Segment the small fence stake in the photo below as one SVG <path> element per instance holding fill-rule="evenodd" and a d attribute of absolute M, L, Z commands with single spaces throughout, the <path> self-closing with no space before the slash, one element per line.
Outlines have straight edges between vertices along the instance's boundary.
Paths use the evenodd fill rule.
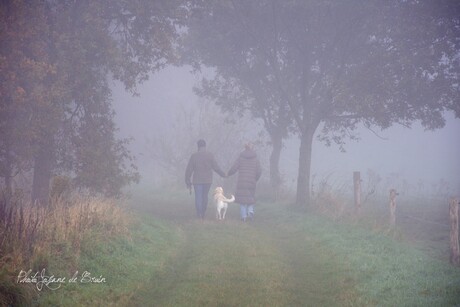
<path fill-rule="evenodd" d="M 450 222 L 451 226 L 450 235 L 450 260 L 451 264 L 456 265 L 460 265 L 460 255 L 459 240 L 458 207 L 459 202 L 457 198 L 451 198 L 449 206 L 450 210 Z"/>
<path fill-rule="evenodd" d="M 390 227 L 393 228 L 395 227 L 396 218 L 395 214 L 396 210 L 396 196 L 399 195 L 396 191 L 395 189 L 391 189 L 390 192 L 390 200 L 389 204 L 390 210 Z"/>
<path fill-rule="evenodd" d="M 361 185 L 360 172 L 358 171 L 354 171 L 356 172 L 353 172 L 354 193 L 354 196 L 355 208 L 358 213 L 360 213 L 361 207 Z"/>

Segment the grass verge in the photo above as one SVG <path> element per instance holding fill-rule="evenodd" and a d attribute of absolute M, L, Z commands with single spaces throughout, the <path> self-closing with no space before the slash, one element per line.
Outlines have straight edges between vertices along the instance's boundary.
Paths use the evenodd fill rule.
<path fill-rule="evenodd" d="M 180 233 L 178 228 L 153 218 L 130 214 L 113 199 L 72 197 L 65 199 L 53 199 L 48 207 L 35 206 L 19 203 L 14 205 L 0 204 L 0 306 L 26 306 L 37 305 L 41 306 L 110 305 L 124 306 L 129 305 L 132 294 L 165 263 L 180 242 Z"/>
<path fill-rule="evenodd" d="M 136 216 L 129 236 L 105 240 L 96 232 L 90 232 L 83 242 L 81 257 L 79 264 L 79 282 L 72 284 L 67 284 L 55 291 L 49 291 L 38 301 L 40 305 L 66 306 L 85 305 L 108 306 L 132 306 L 132 296 L 147 282 L 161 270 L 167 261 L 174 253 L 181 241 L 180 231 L 163 222 L 148 217 Z M 82 271 L 90 272 L 92 276 L 105 278 L 105 282 L 101 283 L 81 282 Z"/>
<path fill-rule="evenodd" d="M 338 269 L 336 273 L 343 282 L 351 283 L 357 295 L 345 305 L 376 306 L 457 306 L 460 302 L 460 268 L 451 266 L 448 262 L 432 256 L 410 245 L 395 240 L 390 236 L 353 225 L 333 221 L 313 214 L 290 212 L 275 206 L 263 207 L 263 213 L 266 217 L 266 225 L 283 233 L 292 240 L 300 240 L 303 235 L 313 238 L 313 244 L 321 245 L 326 253 L 332 253 L 339 262 Z M 310 242 L 298 248 L 306 250 L 311 247 Z"/>

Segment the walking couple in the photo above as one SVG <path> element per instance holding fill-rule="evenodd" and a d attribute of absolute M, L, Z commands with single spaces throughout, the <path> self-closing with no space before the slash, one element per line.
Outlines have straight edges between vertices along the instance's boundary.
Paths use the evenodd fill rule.
<path fill-rule="evenodd" d="M 188 163 L 185 174 L 185 183 L 190 190 L 193 183 L 195 195 L 195 204 L 197 217 L 204 219 L 205 214 L 208 202 L 208 194 L 212 183 L 213 171 L 214 171 L 224 178 L 232 175 L 238 172 L 235 196 L 235 202 L 240 203 L 240 216 L 242 221 L 251 220 L 254 218 L 254 212 L 256 184 L 261 175 L 261 167 L 256 153 L 251 143 L 246 143 L 244 151 L 240 154 L 226 175 L 218 165 L 213 154 L 206 150 L 206 142 L 201 139 L 197 142 L 198 147 L 198 151 L 192 154 Z"/>

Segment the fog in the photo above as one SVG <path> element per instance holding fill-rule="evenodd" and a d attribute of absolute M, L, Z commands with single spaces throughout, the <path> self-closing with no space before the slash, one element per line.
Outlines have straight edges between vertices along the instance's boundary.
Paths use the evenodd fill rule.
<path fill-rule="evenodd" d="M 329 1 L 233 0 L 197 1 L 144 0 L 134 1 L 0 1 L 0 306 L 72 305 L 161 306 L 336 306 L 395 306 L 458 305 L 460 294 L 460 254 L 458 224 L 460 184 L 460 0 Z M 206 139 L 206 152 L 196 153 L 199 139 Z M 217 174 L 211 180 L 209 164 Z M 361 185 L 354 177 L 360 171 Z"/>
<path fill-rule="evenodd" d="M 336 145 L 327 146 L 318 140 L 314 141 L 312 157 L 312 176 L 317 180 L 326 177 L 333 182 L 351 182 L 352 171 L 361 171 L 363 181 L 367 181 L 367 172 L 377 173 L 390 186 L 402 189 L 402 185 L 409 185 L 406 192 L 438 193 L 440 188 L 449 194 L 458 194 L 460 189 L 460 121 L 450 113 L 445 113 L 446 124 L 444 128 L 428 132 L 417 121 L 409 128 L 396 125 L 384 130 L 371 130 L 361 127 L 358 132 L 360 140 L 346 140 L 344 153 Z M 116 82 L 112 82 L 113 92 L 113 103 L 116 113 L 115 119 L 121 137 L 132 137 L 130 148 L 135 155 L 143 183 L 149 184 L 161 182 L 156 160 L 148 153 L 147 140 L 158 134 L 171 141 L 173 126 L 178 112 L 193 109 L 201 99 L 192 91 L 203 75 L 191 73 L 190 67 L 174 67 L 170 66 L 152 76 L 149 80 L 138 87 L 138 96 L 134 96 L 124 90 L 123 86 Z M 280 170 L 285 187 L 294 189 L 297 176 L 299 142 L 297 135 L 292 135 L 285 141 L 280 161 Z M 269 148 L 259 149 L 263 165 L 267 165 Z M 254 126 L 249 128 L 248 135 L 253 135 L 255 130 L 264 130 L 254 119 Z M 240 144 L 233 144 L 237 152 L 242 149 L 243 139 Z M 224 171 L 230 166 L 219 161 Z M 268 180 L 268 169 L 264 169 L 264 178 Z M 178 181 L 182 180 L 183 173 L 177 173 Z"/>

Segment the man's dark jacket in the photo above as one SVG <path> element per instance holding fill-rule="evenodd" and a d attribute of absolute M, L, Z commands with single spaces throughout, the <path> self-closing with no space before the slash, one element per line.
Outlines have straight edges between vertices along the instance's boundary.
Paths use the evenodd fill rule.
<path fill-rule="evenodd" d="M 205 147 L 201 147 L 198 151 L 191 156 L 186 169 L 185 176 L 185 180 L 187 187 L 190 187 L 192 183 L 195 184 L 211 184 L 213 177 L 213 170 L 219 174 L 220 176 L 225 177 L 225 174 L 218 165 L 212 153 L 208 152 Z M 191 179 L 193 173 L 193 177 L 191 181 Z"/>

